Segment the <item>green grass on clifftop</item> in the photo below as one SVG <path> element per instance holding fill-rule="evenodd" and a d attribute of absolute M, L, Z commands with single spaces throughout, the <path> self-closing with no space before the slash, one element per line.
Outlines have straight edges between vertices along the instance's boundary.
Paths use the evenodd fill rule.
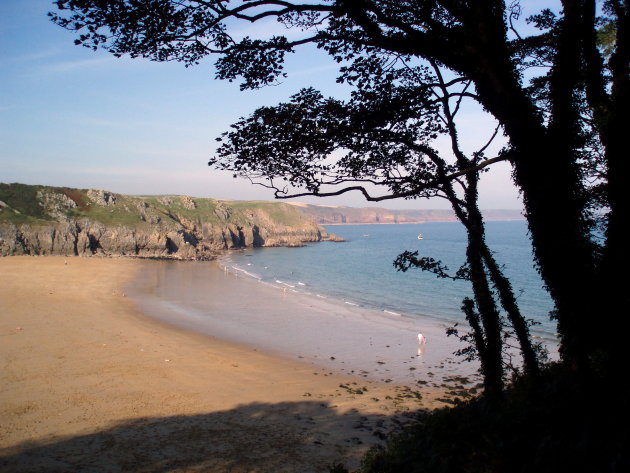
<path fill-rule="evenodd" d="M 312 222 L 311 218 L 293 206 L 278 202 L 220 201 L 209 198 L 193 198 L 185 196 L 133 196 L 101 191 L 14 183 L 10 184 L 0 183 L 0 222 L 8 222 L 18 224 L 44 224 L 65 219 L 80 219 L 84 218 L 107 225 L 122 225 L 128 227 L 142 227 L 158 223 L 163 226 L 176 225 L 185 222 L 195 224 L 218 224 L 251 225 L 257 222 L 292 227 L 299 227 Z"/>
<path fill-rule="evenodd" d="M 43 208 L 39 204 L 37 197 L 37 192 L 45 187 L 43 186 L 33 186 L 21 184 L 8 184 L 0 183 L 0 202 L 4 203 L 6 207 L 0 203 L 0 221 L 9 221 L 17 223 L 22 223 L 40 220 L 53 220 L 50 216 L 44 212 Z"/>

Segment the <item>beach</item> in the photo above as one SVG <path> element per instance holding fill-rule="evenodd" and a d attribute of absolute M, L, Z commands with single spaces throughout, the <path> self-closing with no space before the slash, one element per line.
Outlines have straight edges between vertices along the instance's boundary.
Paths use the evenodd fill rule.
<path fill-rule="evenodd" d="M 178 328 L 142 313 L 124 291 L 146 262 L 122 258 L 24 257 L 0 257 L 0 352 L 3 367 L 0 376 L 0 468 L 2 472 L 57 471 L 176 471 L 291 472 L 325 471 L 327 465 L 340 461 L 355 467 L 366 449 L 379 442 L 386 431 L 409 419 L 413 411 L 443 406 L 447 390 L 454 396 L 459 383 L 437 387 L 425 385 L 407 386 L 340 374 L 312 364 L 270 354 L 253 347 Z M 225 297 L 239 297 L 226 292 Z"/>
<path fill-rule="evenodd" d="M 465 376 L 470 379 L 476 378 L 477 364 L 463 363 L 454 354 L 463 345 L 454 337 L 446 337 L 446 323 L 430 317 L 415 316 L 363 306 L 351 301 L 312 291 L 310 285 L 276 279 L 266 281 L 256 278 L 256 265 L 233 265 L 228 255 L 217 262 L 173 261 L 144 261 L 138 275 L 127 287 L 127 293 L 141 311 L 170 324 L 198 333 L 202 333 L 278 356 L 311 364 L 315 367 L 377 381 L 414 386 L 424 383 L 437 384 L 454 376 Z M 299 258 L 301 252 L 280 248 L 284 254 Z M 428 344 L 418 345 L 418 333 L 429 339 Z"/>

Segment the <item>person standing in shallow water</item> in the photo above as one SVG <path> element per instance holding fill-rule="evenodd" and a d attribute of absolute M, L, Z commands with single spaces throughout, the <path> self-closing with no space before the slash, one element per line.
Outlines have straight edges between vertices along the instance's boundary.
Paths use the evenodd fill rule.
<path fill-rule="evenodd" d="M 425 345 L 427 341 L 426 337 L 421 333 L 419 333 L 418 336 L 418 349 L 417 356 L 421 357 L 424 353 L 425 349 Z"/>

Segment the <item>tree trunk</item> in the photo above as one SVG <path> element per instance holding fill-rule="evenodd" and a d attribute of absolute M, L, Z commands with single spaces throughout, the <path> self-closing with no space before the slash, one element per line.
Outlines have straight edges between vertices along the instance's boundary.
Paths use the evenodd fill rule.
<path fill-rule="evenodd" d="M 467 227 L 468 244 L 466 254 L 470 269 L 470 275 L 473 291 L 483 327 L 485 338 L 485 358 L 484 369 L 486 394 L 491 397 L 499 397 L 503 389 L 503 347 L 501 333 L 501 320 L 490 287 L 483 261 L 483 252 L 485 247 L 483 223 L 482 218 L 477 206 L 477 199 L 478 195 L 477 188 L 478 176 L 470 173 L 467 177 L 468 184 L 465 194 L 465 198 L 467 206 L 467 215 L 462 221 Z"/>
<path fill-rule="evenodd" d="M 510 281 L 505 277 L 499 267 L 487 246 L 485 246 L 483 257 L 491 278 L 498 292 L 501 303 L 506 312 L 517 337 L 523 358 L 525 373 L 536 379 L 540 373 L 539 361 L 533 346 L 531 339 L 531 335 L 526 321 L 519 310 Z"/>
<path fill-rule="evenodd" d="M 602 291 L 602 312 L 607 320 L 605 325 L 609 328 L 608 333 L 602 334 L 610 343 L 608 353 L 611 369 L 618 371 L 626 357 L 625 351 L 627 334 L 630 333 L 630 318 L 627 314 L 630 307 L 630 293 L 627 288 L 627 277 L 625 273 L 630 264 L 630 252 L 627 247 L 628 238 L 625 226 L 630 217 L 630 193 L 627 188 L 627 180 L 630 173 L 630 162 L 627 149 L 627 114 L 630 109 L 630 8 L 626 1 L 625 9 L 618 7 L 616 50 L 610 60 L 610 66 L 612 74 L 612 84 L 610 106 L 605 120 L 601 124 L 601 135 L 608 167 L 607 174 L 608 193 L 610 210 L 606 235 L 606 242 L 600 274 Z"/>
<path fill-rule="evenodd" d="M 575 125 L 576 111 L 572 101 L 576 58 L 571 49 L 575 49 L 575 38 L 571 29 L 560 41 L 556 68 L 552 75 L 554 100 L 551 121 L 547 127 L 543 116 L 528 97 L 520 84 L 520 79 L 507 48 L 485 48 L 482 53 L 486 67 L 473 71 L 473 77 L 482 103 L 500 122 L 510 140 L 509 156 L 514 170 L 513 176 L 522 193 L 536 260 L 542 277 L 556 305 L 562 354 L 565 360 L 576 366 L 585 366 L 593 347 L 591 343 L 591 321 L 599 306 L 592 291 L 596 288 L 596 249 L 590 239 L 590 226 L 585 210 L 585 195 L 576 153 L 577 130 Z M 502 46 L 506 44 L 505 37 L 489 38 Z"/>
<path fill-rule="evenodd" d="M 483 367 L 486 394 L 490 397 L 498 397 L 503 389 L 503 372 L 501 327 L 499 315 L 489 286 L 483 266 L 481 255 L 481 245 L 477 238 L 469 234 L 469 239 L 467 251 L 467 258 L 470 265 L 471 281 L 476 304 L 479 312 L 485 337 L 485 355 L 481 359 Z"/>

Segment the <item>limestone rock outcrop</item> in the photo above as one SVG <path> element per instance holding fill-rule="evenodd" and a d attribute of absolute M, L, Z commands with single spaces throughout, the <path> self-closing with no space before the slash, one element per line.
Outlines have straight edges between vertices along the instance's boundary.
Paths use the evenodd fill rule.
<path fill-rule="evenodd" d="M 79 255 L 128 256 L 181 259 L 211 259 L 226 249 L 271 246 L 302 246 L 306 242 L 320 241 L 325 231 L 299 210 L 289 204 L 269 202 L 229 202 L 183 196 L 140 197 L 128 196 L 100 190 L 85 190 L 14 184 L 0 184 L 0 199 L 4 203 L 0 209 L 0 255 Z"/>

